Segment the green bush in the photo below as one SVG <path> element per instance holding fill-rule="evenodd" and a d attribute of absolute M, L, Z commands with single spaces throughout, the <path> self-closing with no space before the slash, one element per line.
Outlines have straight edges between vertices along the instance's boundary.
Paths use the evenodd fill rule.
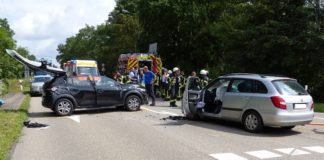
<path fill-rule="evenodd" d="M 324 112 L 324 103 L 315 103 L 315 106 L 314 111 L 317 112 Z"/>

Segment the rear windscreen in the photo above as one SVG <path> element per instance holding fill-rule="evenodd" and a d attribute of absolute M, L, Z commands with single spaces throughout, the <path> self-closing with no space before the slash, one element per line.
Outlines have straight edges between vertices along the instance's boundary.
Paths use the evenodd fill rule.
<path fill-rule="evenodd" d="M 306 90 L 295 80 L 276 80 L 272 82 L 274 84 L 276 88 L 281 94 L 286 95 L 306 95 L 308 94 Z"/>

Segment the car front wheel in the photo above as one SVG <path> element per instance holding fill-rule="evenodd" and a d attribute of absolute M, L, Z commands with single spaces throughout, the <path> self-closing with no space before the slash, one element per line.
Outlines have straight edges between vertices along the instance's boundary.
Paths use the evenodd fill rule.
<path fill-rule="evenodd" d="M 138 96 L 134 95 L 132 95 L 128 97 L 127 98 L 125 102 L 125 108 L 130 111 L 136 111 L 140 109 L 141 101 L 141 100 Z"/>
<path fill-rule="evenodd" d="M 56 104 L 54 109 L 57 115 L 62 116 L 64 116 L 71 115 L 73 111 L 73 104 L 69 99 L 63 98 L 61 99 L 59 99 Z"/>
<path fill-rule="evenodd" d="M 263 123 L 260 115 L 256 112 L 251 111 L 246 113 L 243 119 L 243 123 L 245 128 L 248 132 L 256 133 L 261 131 L 263 128 Z"/>

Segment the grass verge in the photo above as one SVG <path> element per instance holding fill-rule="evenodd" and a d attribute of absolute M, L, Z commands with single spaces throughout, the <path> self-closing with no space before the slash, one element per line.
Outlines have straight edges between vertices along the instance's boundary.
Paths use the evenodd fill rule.
<path fill-rule="evenodd" d="M 324 112 L 324 103 L 315 103 L 315 106 L 314 111 L 317 112 Z"/>
<path fill-rule="evenodd" d="M 0 160 L 4 160 L 9 158 L 9 154 L 13 145 L 18 139 L 21 133 L 22 127 L 23 127 L 23 123 L 27 118 L 27 113 L 30 103 L 30 96 L 27 94 L 25 94 L 25 97 L 21 105 L 19 110 L 0 110 Z"/>

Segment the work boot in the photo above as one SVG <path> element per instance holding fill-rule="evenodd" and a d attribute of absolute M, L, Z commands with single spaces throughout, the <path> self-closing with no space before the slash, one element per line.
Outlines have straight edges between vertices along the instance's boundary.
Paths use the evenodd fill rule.
<path fill-rule="evenodd" d="M 170 102 L 170 107 L 174 107 L 175 106 L 175 102 Z"/>
<path fill-rule="evenodd" d="M 150 106 L 155 106 L 155 103 L 151 103 L 153 104 L 150 104 Z"/>

